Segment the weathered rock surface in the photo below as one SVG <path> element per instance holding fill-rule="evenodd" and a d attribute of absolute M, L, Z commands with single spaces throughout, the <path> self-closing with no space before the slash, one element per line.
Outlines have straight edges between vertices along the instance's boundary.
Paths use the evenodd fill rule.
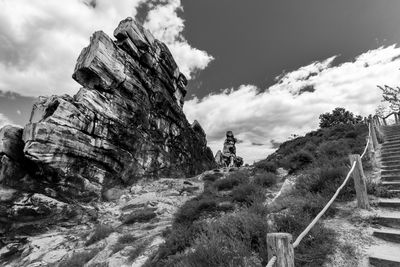
<path fill-rule="evenodd" d="M 107 200 L 119 199 L 122 191 L 142 178 L 172 177 L 177 178 L 191 177 L 215 166 L 212 152 L 207 146 L 205 134 L 199 123 L 189 124 L 182 110 L 186 89 L 187 80 L 179 69 L 166 45 L 156 39 L 146 30 L 129 17 L 120 23 L 114 33 L 116 41 L 100 31 L 93 34 L 88 47 L 84 48 L 79 57 L 72 77 L 83 86 L 75 96 L 64 95 L 60 96 L 40 97 L 33 107 L 29 123 L 23 129 L 9 125 L 0 130 L 0 249 L 5 239 L 1 234 L 26 227 L 32 230 L 62 220 L 79 221 L 82 216 L 96 218 L 97 212 L 88 207 L 83 207 L 82 203 L 103 198 Z"/>
<path fill-rule="evenodd" d="M 57 196 L 64 199 L 77 199 L 87 200 L 99 197 L 106 189 L 119 185 L 131 184 L 142 177 L 183 177 L 192 176 L 214 166 L 212 152 L 207 146 L 204 132 L 198 123 L 189 124 L 182 110 L 183 100 L 185 93 L 186 78 L 180 72 L 168 48 L 132 19 L 128 18 L 120 23 L 114 33 L 117 40 L 113 40 L 103 32 L 96 32 L 91 38 L 89 47 L 84 48 L 78 59 L 73 78 L 83 86 L 73 98 L 67 95 L 59 96 L 41 97 L 33 108 L 29 124 L 23 130 L 23 135 L 20 129 L 5 129 L 7 133 L 13 130 L 15 134 L 10 133 L 7 141 L 1 149 L 6 150 L 2 172 L 13 172 L 10 174 L 2 175 L 0 179 L 12 176 L 19 180 L 21 175 L 12 173 L 19 170 L 7 161 L 11 161 L 18 163 L 25 159 L 34 165 L 32 176 L 52 184 Z M 15 151 L 10 152 L 9 144 L 19 146 Z M 23 154 L 21 148 L 24 143 Z"/>
<path fill-rule="evenodd" d="M 129 188 L 121 189 L 122 196 L 117 200 L 106 202 L 99 202 L 93 203 L 98 215 L 95 221 L 87 217 L 80 218 L 80 223 L 71 225 L 59 223 L 47 231 L 36 235 L 24 235 L 21 231 L 18 240 L 6 241 L 0 250 L 0 266 L 8 266 L 12 267 L 27 266 L 71 266 L 74 259 L 80 260 L 81 266 L 85 263 L 83 259 L 87 261 L 86 266 L 142 266 L 152 254 L 156 252 L 159 247 L 164 241 L 163 232 L 172 225 L 174 214 L 184 203 L 202 192 L 204 187 L 202 179 L 203 175 L 188 179 L 173 179 L 162 178 L 155 181 L 141 181 Z M 98 225 L 107 225 L 111 230 L 110 234 L 92 244 L 86 242 L 93 236 Z M 125 223 L 125 217 L 137 214 L 144 210 L 151 210 L 155 216 L 149 217 L 144 221 Z M 121 238 L 131 236 L 130 241 L 121 241 Z M 57 209 L 63 209 L 62 205 L 57 205 Z M 78 258 L 79 254 L 87 256 Z"/>

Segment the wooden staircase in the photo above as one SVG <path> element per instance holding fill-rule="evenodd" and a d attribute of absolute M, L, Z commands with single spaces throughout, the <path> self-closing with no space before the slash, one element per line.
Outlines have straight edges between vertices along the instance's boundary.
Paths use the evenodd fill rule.
<path fill-rule="evenodd" d="M 380 244 L 377 245 L 370 248 L 369 253 L 369 262 L 371 266 L 380 267 L 400 267 L 400 199 L 398 198 L 387 199 L 381 198 L 377 204 L 379 211 L 375 220 L 376 223 L 382 227 L 373 230 L 373 236 L 381 240 Z M 400 125 L 396 125 L 392 126 L 384 126 L 382 129 L 385 137 L 385 141 L 382 145 L 381 150 L 381 177 L 382 185 L 386 187 L 389 191 L 396 192 L 400 192 Z"/>

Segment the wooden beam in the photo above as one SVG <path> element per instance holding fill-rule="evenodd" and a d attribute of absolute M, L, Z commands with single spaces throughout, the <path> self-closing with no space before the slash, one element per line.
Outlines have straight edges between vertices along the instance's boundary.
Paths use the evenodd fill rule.
<path fill-rule="evenodd" d="M 268 262 L 273 256 L 277 256 L 274 267 L 294 267 L 294 252 L 292 244 L 292 235 L 287 233 L 268 233 L 267 238 Z"/>
<path fill-rule="evenodd" d="M 369 209 L 369 204 L 366 186 L 366 181 L 362 166 L 360 155 L 356 154 L 351 154 L 353 155 L 349 155 L 350 163 L 352 165 L 354 161 L 356 164 L 354 171 L 352 172 L 352 176 L 354 180 L 354 184 L 356 192 L 358 207 L 362 209 Z"/>

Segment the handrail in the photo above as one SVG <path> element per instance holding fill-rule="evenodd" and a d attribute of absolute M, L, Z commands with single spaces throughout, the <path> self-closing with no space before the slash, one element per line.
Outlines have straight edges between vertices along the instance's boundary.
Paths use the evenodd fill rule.
<path fill-rule="evenodd" d="M 392 115 L 397 114 L 399 113 L 397 112 L 392 112 L 390 113 L 386 116 L 385 117 L 377 115 L 379 117 L 383 119 L 385 119 Z"/>
<path fill-rule="evenodd" d="M 351 168 L 346 177 L 344 181 L 341 185 L 337 190 L 331 199 L 325 206 L 321 211 L 313 220 L 307 227 L 297 238 L 293 244 L 293 248 L 296 248 L 304 237 L 305 237 L 312 228 L 322 216 L 330 206 L 336 198 L 349 179 L 356 166 L 356 161 L 354 161 Z M 362 158 L 365 154 L 367 150 L 369 144 L 369 140 L 370 138 L 368 138 L 364 151 L 361 157 Z M 371 136 L 370 124 L 368 124 L 369 131 L 368 136 L 369 137 Z"/>
<path fill-rule="evenodd" d="M 357 161 L 354 161 L 346 177 L 331 199 L 306 228 L 296 239 L 292 246 L 293 246 L 293 249 L 297 247 L 303 239 L 315 225 L 318 221 L 324 214 L 334 201 L 336 199 L 340 192 L 347 183 L 357 164 Z M 365 155 L 368 149 L 371 137 L 371 122 L 369 122 L 368 125 L 368 138 L 366 144 L 366 145 L 361 156 L 362 159 Z M 276 255 L 274 255 L 269 261 L 266 267 L 273 267 L 277 259 Z"/>
<path fill-rule="evenodd" d="M 293 244 L 293 248 L 296 248 L 304 237 L 305 237 L 312 228 L 322 216 L 330 206 L 336 198 L 337 196 L 340 192 L 347 182 L 351 174 L 354 170 L 356 165 L 356 162 L 353 162 L 353 164 L 349 172 L 348 173 L 346 178 L 342 184 L 338 189 L 334 195 L 331 199 L 322 210 L 314 219 L 302 233 L 298 236 L 296 240 Z"/>
<path fill-rule="evenodd" d="M 275 257 L 274 255 L 269 261 L 267 265 L 265 266 L 268 267 L 273 267 L 277 259 L 276 255 Z"/>

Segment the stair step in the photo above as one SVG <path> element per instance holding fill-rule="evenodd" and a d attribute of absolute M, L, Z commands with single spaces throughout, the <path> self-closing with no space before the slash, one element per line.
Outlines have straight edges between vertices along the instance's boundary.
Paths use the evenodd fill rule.
<path fill-rule="evenodd" d="M 391 182 L 386 181 L 384 182 L 382 182 L 382 186 L 386 187 L 388 189 L 400 189 L 400 182 L 398 181 L 389 181 Z"/>
<path fill-rule="evenodd" d="M 391 146 L 395 146 L 399 144 L 400 144 L 400 141 L 385 141 L 382 145 L 382 147 Z"/>
<path fill-rule="evenodd" d="M 400 199 L 396 198 L 391 199 L 387 199 L 381 198 L 377 203 L 379 207 L 392 208 L 399 208 L 400 206 Z"/>
<path fill-rule="evenodd" d="M 382 210 L 384 211 L 379 211 L 373 221 L 375 221 L 373 222 L 382 226 L 389 227 L 397 229 L 400 229 L 400 212 L 396 211 L 386 210 Z"/>
<path fill-rule="evenodd" d="M 400 140 L 400 136 L 397 132 L 397 134 L 393 134 L 387 135 L 386 133 L 385 137 L 385 140 Z"/>
<path fill-rule="evenodd" d="M 400 165 L 390 165 L 382 164 L 382 165 L 381 169 L 384 170 L 400 170 Z"/>
<path fill-rule="evenodd" d="M 382 157 L 387 157 L 396 156 L 400 156 L 400 151 L 382 151 L 381 154 Z"/>
<path fill-rule="evenodd" d="M 400 160 L 396 161 L 388 161 L 382 162 L 382 167 L 384 167 L 396 165 L 400 166 Z"/>
<path fill-rule="evenodd" d="M 382 144 L 382 148 L 395 147 L 399 147 L 400 143 L 400 142 L 385 142 Z"/>
<path fill-rule="evenodd" d="M 400 230 L 398 229 L 394 229 L 387 228 L 383 229 L 374 229 L 373 232 L 373 236 L 377 237 L 386 241 L 389 241 L 395 243 L 400 243 Z"/>
<path fill-rule="evenodd" d="M 368 253 L 369 255 L 369 262 L 372 266 L 381 267 L 399 267 L 400 265 L 400 247 L 398 244 L 390 243 L 386 243 L 388 244 L 384 244 L 376 245 L 370 248 Z"/>
<path fill-rule="evenodd" d="M 398 156 L 394 155 L 396 156 L 383 156 L 382 154 L 381 159 L 381 161 L 382 163 L 392 161 L 396 161 L 400 160 L 400 156 L 396 155 Z"/>
<path fill-rule="evenodd" d="M 396 181 L 400 181 L 400 175 L 384 175 L 386 176 L 381 176 L 381 181 L 387 182 Z"/>
<path fill-rule="evenodd" d="M 400 153 L 400 147 L 388 147 L 390 148 L 384 147 L 386 148 L 382 148 L 381 153 L 381 154 L 396 153 Z"/>
<path fill-rule="evenodd" d="M 400 170 L 382 170 L 381 173 L 381 175 L 400 175 Z"/>

